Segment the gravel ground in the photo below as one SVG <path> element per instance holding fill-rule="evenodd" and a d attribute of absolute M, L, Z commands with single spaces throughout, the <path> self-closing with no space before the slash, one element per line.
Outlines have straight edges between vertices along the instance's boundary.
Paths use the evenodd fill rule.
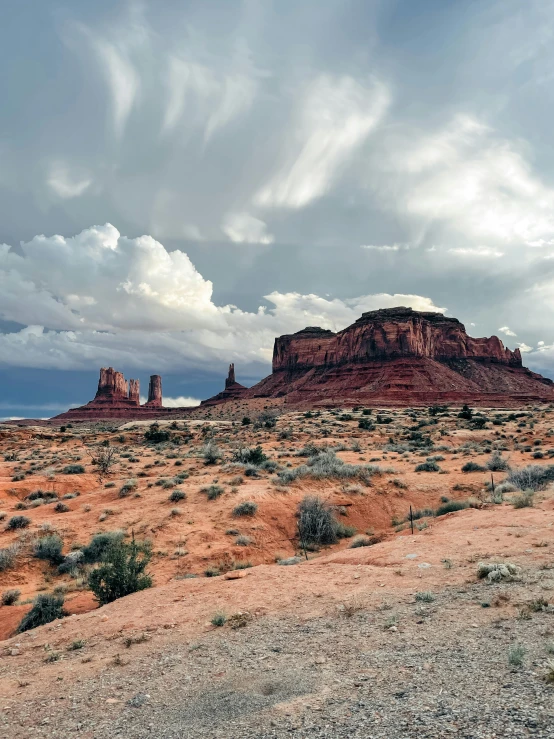
<path fill-rule="evenodd" d="M 548 600 L 554 585 L 554 570 L 539 571 L 524 582 L 489 585 L 481 582 L 440 592 L 432 602 L 419 602 L 412 595 L 366 608 L 360 599 L 346 603 L 344 612 L 330 607 L 327 616 L 301 622 L 292 615 L 283 619 L 263 617 L 233 631 L 228 625 L 205 634 L 198 641 L 186 643 L 178 637 L 158 648 L 154 642 L 126 647 L 114 640 L 113 654 L 121 657 L 93 677 L 69 680 L 71 661 L 94 658 L 93 646 L 68 654 L 68 681 L 61 681 L 49 700 L 33 700 L 32 685 L 12 709 L 0 714 L 0 734 L 11 737 L 74 737 L 104 739 L 111 737 L 177 739 L 215 738 L 324 737 L 378 739 L 450 737 L 469 739 L 497 737 L 554 737 L 554 685 L 545 682 L 554 646 L 554 609 L 536 612 L 524 606 L 539 597 Z M 507 654 L 516 644 L 524 647 L 523 665 L 510 665 Z"/>

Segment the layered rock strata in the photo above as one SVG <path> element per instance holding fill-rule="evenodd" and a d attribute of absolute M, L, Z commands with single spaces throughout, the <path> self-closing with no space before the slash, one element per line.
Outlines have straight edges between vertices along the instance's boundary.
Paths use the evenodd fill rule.
<path fill-rule="evenodd" d="M 290 405 L 320 405 L 379 404 L 400 405 L 467 402 L 496 405 L 554 399 L 553 382 L 523 367 L 519 349 L 510 352 L 498 337 L 474 338 L 467 335 L 464 325 L 459 320 L 436 313 L 415 311 L 410 308 L 401 307 L 364 313 L 354 324 L 337 333 L 316 327 L 310 327 L 291 335 L 281 336 L 275 340 L 272 374 L 250 389 L 245 397 L 284 397 Z"/>

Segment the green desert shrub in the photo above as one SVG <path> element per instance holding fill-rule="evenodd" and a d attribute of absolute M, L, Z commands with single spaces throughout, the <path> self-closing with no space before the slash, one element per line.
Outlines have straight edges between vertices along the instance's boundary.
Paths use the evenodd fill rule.
<path fill-rule="evenodd" d="M 474 462 L 470 461 L 462 466 L 461 471 L 465 473 L 476 472 L 483 472 L 486 468 Z"/>
<path fill-rule="evenodd" d="M 153 444 L 157 444 L 169 441 L 171 437 L 171 433 L 165 429 L 161 429 L 159 423 L 152 423 L 149 428 L 144 434 L 144 438 L 146 442 Z"/>
<path fill-rule="evenodd" d="M 34 601 L 33 606 L 29 612 L 24 616 L 18 627 L 18 632 L 23 632 L 51 622 L 64 617 L 65 613 L 63 608 L 64 604 L 64 597 L 48 594 L 39 594 Z"/>
<path fill-rule="evenodd" d="M 8 589 L 2 593 L 0 601 L 3 606 L 7 606 L 14 605 L 18 600 L 21 594 L 21 591 L 17 589 Z"/>
<path fill-rule="evenodd" d="M 112 543 L 103 555 L 101 564 L 90 573 L 88 580 L 89 587 L 95 595 L 101 606 L 125 596 L 152 587 L 152 579 L 146 570 L 151 558 L 151 552 L 150 545 L 146 542 L 138 542 L 133 539 L 128 545 L 122 541 Z"/>
<path fill-rule="evenodd" d="M 238 517 L 247 516 L 253 516 L 256 512 L 258 507 L 256 503 L 249 501 L 244 501 L 239 504 L 233 509 L 233 515 Z"/>
<path fill-rule="evenodd" d="M 318 452 L 309 458 L 307 463 L 293 469 L 282 470 L 278 474 L 279 481 L 287 485 L 297 479 L 308 477 L 316 479 L 356 479 L 369 486 L 373 475 L 380 475 L 383 471 L 378 466 L 366 465 L 355 465 L 347 464 L 332 451 L 326 450 Z"/>
<path fill-rule="evenodd" d="M 175 503 L 186 499 L 186 493 L 183 491 L 178 489 L 174 489 L 176 490 L 173 490 L 169 497 L 169 501 Z"/>
<path fill-rule="evenodd" d="M 85 564 L 93 564 L 101 561 L 107 551 L 113 544 L 120 543 L 124 537 L 124 533 L 121 529 L 97 534 L 91 540 L 82 550 Z"/>
<path fill-rule="evenodd" d="M 439 465 L 432 461 L 427 461 L 417 465 L 415 468 L 415 472 L 436 472 L 440 471 Z"/>
<path fill-rule="evenodd" d="M 268 460 L 268 458 L 263 451 L 262 447 L 259 445 L 252 448 L 243 447 L 236 450 L 233 456 L 233 461 L 244 464 L 249 464 L 259 466 Z"/>
<path fill-rule="evenodd" d="M 322 499 L 316 496 L 305 496 L 299 504 L 297 509 L 299 538 L 301 545 L 314 544 L 320 545 L 333 544 L 337 542 L 337 529 L 338 523 L 334 517 L 330 508 Z"/>
<path fill-rule="evenodd" d="M 76 464 L 72 464 L 64 467 L 62 471 L 63 474 L 83 474 L 85 471 L 85 467 L 82 465 Z"/>
<path fill-rule="evenodd" d="M 462 510 L 468 507 L 468 503 L 464 501 L 454 501 L 452 500 L 438 507 L 435 512 L 435 516 L 441 516 L 451 512 Z"/>
<path fill-rule="evenodd" d="M 212 485 L 201 488 L 202 493 L 206 494 L 208 500 L 214 500 L 221 496 L 224 492 L 224 488 L 218 485 L 212 484 Z"/>
<path fill-rule="evenodd" d="M 5 529 L 9 530 L 13 530 L 25 528 L 29 526 L 31 522 L 29 518 L 21 515 L 17 515 L 10 518 Z"/>
<path fill-rule="evenodd" d="M 58 566 L 64 559 L 62 553 L 63 543 L 61 538 L 56 534 L 52 534 L 40 538 L 35 541 L 33 547 L 33 556 L 36 558 L 49 561 L 53 565 Z"/>
<path fill-rule="evenodd" d="M 505 471 L 509 470 L 509 466 L 508 461 L 501 456 L 498 452 L 494 452 L 486 463 L 486 467 L 491 471 Z"/>
<path fill-rule="evenodd" d="M 17 555 L 19 551 L 19 547 L 16 545 L 12 545 L 5 548 L 0 549 L 0 573 L 14 566 Z"/>

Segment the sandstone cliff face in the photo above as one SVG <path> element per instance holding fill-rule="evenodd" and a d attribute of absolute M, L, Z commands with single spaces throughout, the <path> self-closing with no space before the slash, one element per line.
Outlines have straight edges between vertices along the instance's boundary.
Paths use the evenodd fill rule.
<path fill-rule="evenodd" d="M 355 364 L 373 360 L 385 360 L 403 357 L 418 357 L 444 361 L 470 358 L 478 361 L 499 363 L 515 367 L 521 367 L 521 356 L 518 348 L 513 352 L 505 348 L 498 337 L 476 339 L 468 336 L 462 323 L 454 318 L 449 318 L 437 313 L 416 312 L 409 308 L 396 308 L 367 312 L 351 326 L 336 334 L 330 331 L 311 327 L 292 335 L 276 338 L 273 359 L 273 371 L 286 370 L 305 370 L 313 368 L 331 367 L 349 363 Z"/>
<path fill-rule="evenodd" d="M 228 375 L 225 381 L 225 389 L 216 395 L 201 402 L 201 406 L 210 405 L 216 405 L 229 400 L 235 400 L 246 395 L 248 392 L 248 388 L 235 381 L 235 371 L 234 362 L 229 365 Z"/>
<path fill-rule="evenodd" d="M 460 321 L 436 313 L 418 312 L 408 308 L 400 307 L 364 313 L 355 323 L 338 333 L 315 327 L 309 327 L 295 334 L 282 336 L 275 340 L 272 374 L 250 389 L 246 397 L 284 397 L 287 403 L 299 406 L 365 404 L 399 405 L 466 402 L 492 405 L 539 400 L 554 401 L 553 382 L 522 367 L 520 351 L 506 349 L 498 337 L 482 338 L 469 337 Z"/>
<path fill-rule="evenodd" d="M 162 383 L 160 375 L 152 375 L 150 378 L 148 395 L 148 399 L 146 405 L 150 407 L 162 407 Z"/>
<path fill-rule="evenodd" d="M 139 380 L 129 379 L 129 399 L 137 405 L 140 405 L 140 385 Z"/>

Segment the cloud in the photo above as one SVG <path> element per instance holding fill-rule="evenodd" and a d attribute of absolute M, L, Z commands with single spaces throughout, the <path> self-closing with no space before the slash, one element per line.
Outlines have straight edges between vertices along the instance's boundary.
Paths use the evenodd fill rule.
<path fill-rule="evenodd" d="M 274 237 L 267 232 L 267 226 L 265 222 L 252 216 L 247 213 L 230 214 L 226 217 L 222 226 L 222 230 L 232 242 L 239 243 L 249 243 L 270 244 L 274 242 Z"/>
<path fill-rule="evenodd" d="M 415 217 L 447 226 L 465 239 L 484 239 L 502 244 L 531 244 L 536 247 L 544 240 L 549 244 L 554 233 L 554 190 L 542 182 L 533 172 L 521 144 L 502 137 L 491 127 L 468 115 L 457 115 L 444 127 L 430 134 L 419 135 L 413 129 L 398 127 L 385 144 L 383 154 L 373 171 L 383 195 L 387 197 L 387 206 L 404 210 L 405 216 L 411 219 Z M 451 253 L 501 257 L 501 252 L 493 247 L 474 250 L 450 249 Z"/>
<path fill-rule="evenodd" d="M 363 84 L 349 76 L 321 75 L 309 84 L 304 94 L 282 155 L 284 162 L 255 196 L 254 201 L 257 205 L 269 207 L 302 208 L 328 191 L 336 178 L 356 150 L 381 122 L 387 110 L 390 98 L 387 88 L 379 81 L 372 79 Z"/>
<path fill-rule="evenodd" d="M 118 48 L 116 44 L 111 43 L 102 38 L 93 37 L 91 41 L 101 63 L 102 69 L 111 93 L 114 131 L 117 137 L 122 137 L 129 116 L 134 105 L 141 86 L 139 74 L 133 65 L 124 49 Z"/>
<path fill-rule="evenodd" d="M 56 163 L 52 167 L 47 181 L 49 186 L 57 196 L 63 199 L 71 199 L 83 195 L 92 183 L 92 179 L 88 177 L 80 178 L 72 174 L 68 167 L 60 163 Z"/>
<path fill-rule="evenodd" d="M 464 256 L 488 257 L 497 258 L 504 256 L 504 252 L 502 252 L 484 247 L 471 248 L 469 247 L 460 247 L 458 248 L 452 248 L 448 249 L 449 253 Z"/>
<path fill-rule="evenodd" d="M 190 397 L 178 396 L 180 397 L 170 397 L 164 396 L 163 401 L 165 407 L 194 407 L 200 404 L 201 400 L 196 398 Z"/>
<path fill-rule="evenodd" d="M 169 252 L 149 235 L 131 239 L 122 236 L 113 225 L 89 228 L 72 238 L 38 236 L 21 246 L 23 255 L 13 253 L 6 244 L 0 248 L 0 319 L 28 324 L 22 330 L 0 335 L 0 353 L 3 365 L 68 369 L 83 369 L 105 364 L 134 367 L 144 370 L 181 370 L 187 367 L 223 366 L 231 360 L 244 364 L 270 363 L 274 337 L 313 325 L 339 330 L 354 322 L 364 311 L 403 305 L 419 310 L 442 311 L 430 298 L 413 294 L 376 294 L 344 299 L 323 297 L 313 294 L 271 292 L 264 297 L 270 307 L 262 305 L 253 313 L 231 305 L 216 305 L 212 300 L 213 283 L 204 279 L 184 252 L 177 250 Z"/>
<path fill-rule="evenodd" d="M 518 343 L 517 345 L 522 353 L 532 352 L 532 347 L 529 346 L 523 342 L 522 343 Z"/>
<path fill-rule="evenodd" d="M 499 328 L 498 331 L 505 334 L 505 335 L 513 337 L 517 336 L 517 334 L 511 330 L 508 326 L 506 326 Z"/>
<path fill-rule="evenodd" d="M 411 246 L 404 244 L 396 244 L 391 245 L 361 245 L 361 248 L 368 250 L 371 250 L 387 252 L 396 252 L 402 250 L 408 250 Z"/>

